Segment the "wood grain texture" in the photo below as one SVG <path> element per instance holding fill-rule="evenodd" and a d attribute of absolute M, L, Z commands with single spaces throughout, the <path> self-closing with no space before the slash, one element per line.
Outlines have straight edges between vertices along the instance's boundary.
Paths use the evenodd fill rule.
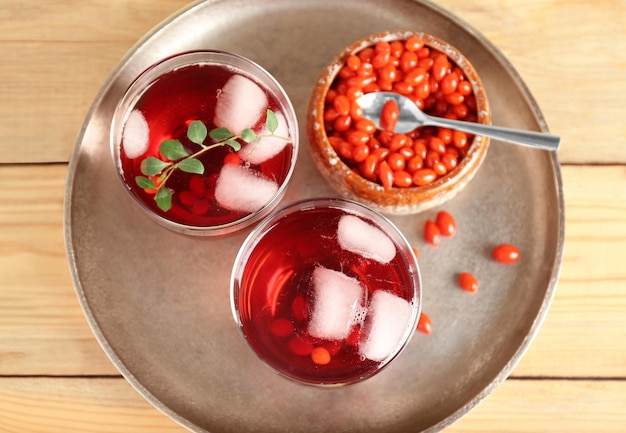
<path fill-rule="evenodd" d="M 0 431 L 4 433 L 157 433 L 181 433 L 187 431 L 151 406 L 122 379 L 30 378 L 2 379 L 0 390 Z M 626 423 L 626 383 L 622 381 L 522 381 L 509 379 L 470 414 L 448 429 L 448 433 L 523 433 L 540 431 L 544 433 L 588 433 L 619 432 Z M 567 429 L 563 428 L 567 419 Z M 263 426 L 257 426 L 261 432 Z"/>
<path fill-rule="evenodd" d="M 122 378 L 91 379 L 61 378 L 10 378 L 1 380 L 0 395 L 0 433 L 82 433 L 87 432 L 100 433 L 183 432 L 187 430 L 172 421 L 148 403 Z"/>
<path fill-rule="evenodd" d="M 63 164 L 35 165 L 0 166 L 0 201 L 4 204 L 0 219 L 0 268 L 4 277 L 0 281 L 0 374 L 112 374 L 116 372 L 93 338 L 81 311 L 73 289 L 64 249 L 62 205 L 67 167 Z M 554 377 L 626 377 L 626 268 L 622 264 L 626 251 L 626 167 L 616 166 L 601 167 L 567 166 L 563 168 L 566 197 L 566 230 L 565 255 L 561 278 L 551 309 L 537 338 L 514 372 L 515 376 Z"/>
<path fill-rule="evenodd" d="M 523 433 L 532 432 L 551 433 L 576 432 L 613 433 L 622 432 L 626 423 L 626 413 L 623 409 L 626 405 L 626 383 L 622 381 L 522 381 L 509 379 L 471 413 L 452 426 L 446 433 L 477 433 L 490 432 Z"/>
<path fill-rule="evenodd" d="M 90 1 L 81 2 L 33 0 L 26 4 L 13 0 L 4 0 L 0 9 L 0 53 L 3 59 L 0 68 L 0 162 L 55 162 L 68 160 L 75 139 L 92 100 L 108 76 L 128 50 L 147 32 L 171 14 L 190 3 L 184 0 Z M 451 11 L 489 39 L 503 52 L 525 81 L 538 103 L 552 131 L 564 139 L 559 156 L 563 162 L 626 162 L 626 127 L 622 115 L 626 106 L 623 97 L 626 90 L 626 29 L 621 20 L 626 14 L 626 2 L 605 0 L 600 3 L 588 1 L 533 0 L 524 2 L 491 0 L 440 0 L 437 4 Z"/>
<path fill-rule="evenodd" d="M 561 276 L 553 303 L 540 333 L 514 373 L 520 375 L 540 375 L 542 371 L 547 375 L 621 377 L 626 376 L 626 268 L 623 261 L 626 253 L 626 166 L 593 167 L 589 166 L 564 166 L 563 170 L 564 190 L 566 209 L 564 260 Z"/>
<path fill-rule="evenodd" d="M 626 81 L 622 79 L 626 72 L 626 27 L 623 23 L 626 12 L 626 2 L 619 0 L 602 0 L 595 2 L 580 0 L 567 1 L 551 0 L 509 1 L 494 0 L 481 1 L 443 0 L 437 2 L 470 24 L 492 42 L 507 58 L 519 73 L 534 96 L 546 119 L 552 133 L 563 136 L 559 157 L 564 163 L 626 163 L 626 124 L 623 120 L 626 104 L 622 97 L 626 92 Z"/>
<path fill-rule="evenodd" d="M 0 166 L 0 251 L 0 370 L 0 375 L 25 374 L 55 374 L 66 375 L 89 374 L 115 374 L 116 370 L 101 350 L 89 328 L 80 308 L 72 283 L 66 256 L 63 229 L 63 201 L 67 168 L 66 164 L 54 165 Z"/>
<path fill-rule="evenodd" d="M 0 106 L 0 162 L 67 162 L 81 126 L 91 104 L 104 82 L 128 50 L 153 27 L 184 6 L 190 4 L 189 0 L 91 1 L 78 1 L 64 0 L 51 2 L 46 0 L 23 2 L 12 0 L 2 0 L 0 7 L 0 58 L 0 98 L 3 102 Z"/>
<path fill-rule="evenodd" d="M 190 0 L 30 0 L 0 0 L 0 261 L 0 433 L 120 432 L 147 433 L 186 431 L 147 403 L 118 373 L 93 336 L 77 300 L 65 254 L 63 230 L 63 199 L 68 160 L 78 132 L 96 93 L 127 51 L 147 32 L 171 14 L 190 4 Z M 488 38 L 519 72 L 538 103 L 552 132 L 563 137 L 559 158 L 562 162 L 566 209 L 566 236 L 563 269 L 553 304 L 535 341 L 508 380 L 467 416 L 447 430 L 452 433 L 529 432 L 623 432 L 626 425 L 626 209 L 626 102 L 626 25 L 626 2 L 622 0 L 435 0 Z"/>

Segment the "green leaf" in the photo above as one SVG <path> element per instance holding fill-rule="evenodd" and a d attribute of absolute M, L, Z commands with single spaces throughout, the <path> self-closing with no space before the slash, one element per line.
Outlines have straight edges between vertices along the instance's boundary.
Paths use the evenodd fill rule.
<path fill-rule="evenodd" d="M 156 175 L 160 173 L 167 167 L 171 165 L 171 162 L 165 162 L 153 156 L 150 156 L 142 161 L 140 167 L 142 173 L 147 176 L 151 176 Z"/>
<path fill-rule="evenodd" d="M 229 139 L 224 142 L 226 145 L 230 146 L 233 150 L 238 151 L 241 149 L 241 145 L 238 141 L 233 139 Z"/>
<path fill-rule="evenodd" d="M 270 132 L 274 133 L 278 127 L 278 120 L 276 115 L 273 111 L 268 109 L 267 111 L 266 120 L 266 127 Z"/>
<path fill-rule="evenodd" d="M 177 140 L 167 140 L 162 142 L 159 148 L 160 153 L 164 156 L 170 160 L 174 161 L 185 157 L 189 155 L 189 154 L 184 148 L 181 142 Z"/>
<path fill-rule="evenodd" d="M 156 189 L 156 186 L 154 182 L 150 179 L 146 177 L 140 176 L 136 176 L 135 179 L 136 184 L 141 188 L 146 189 Z"/>
<path fill-rule="evenodd" d="M 199 160 L 192 158 L 188 158 L 178 163 L 177 166 L 180 170 L 188 173 L 199 174 L 204 174 L 204 168 L 203 164 Z"/>
<path fill-rule="evenodd" d="M 247 128 L 241 132 L 241 137 L 246 143 L 250 143 L 256 140 L 257 136 L 251 129 Z"/>
<path fill-rule="evenodd" d="M 189 126 L 187 132 L 187 137 L 194 143 L 202 145 L 207 136 L 207 129 L 203 122 L 198 120 L 194 120 Z"/>
<path fill-rule="evenodd" d="M 172 206 L 172 191 L 168 188 L 162 188 L 156 193 L 155 198 L 158 207 L 165 212 L 169 211 Z"/>
<path fill-rule="evenodd" d="M 209 136 L 213 139 L 219 141 L 227 140 L 228 139 L 233 137 L 234 135 L 228 128 L 222 127 L 220 128 L 216 128 L 210 131 Z"/>

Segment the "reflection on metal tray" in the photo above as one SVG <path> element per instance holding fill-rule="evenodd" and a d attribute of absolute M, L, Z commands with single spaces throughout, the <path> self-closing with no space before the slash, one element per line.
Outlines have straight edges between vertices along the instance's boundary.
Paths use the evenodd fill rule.
<path fill-rule="evenodd" d="M 361 384 L 337 389 L 319 389 L 298 385 L 271 372 L 255 358 L 237 331 L 230 311 L 228 277 L 233 260 L 246 232 L 221 239 L 193 238 L 167 231 L 145 217 L 120 186 L 115 176 L 108 145 L 108 130 L 115 103 L 131 80 L 149 64 L 172 53 L 199 48 L 223 49 L 249 57 L 269 70 L 285 87 L 303 124 L 309 92 L 321 68 L 343 47 L 369 33 L 399 28 L 424 31 L 445 39 L 464 52 L 477 69 L 487 89 L 495 124 L 529 130 L 546 129 L 540 112 L 519 76 L 492 45 L 454 16 L 430 4 L 411 0 L 316 0 L 235 0 L 198 2 L 160 25 L 131 51 L 105 85 L 87 117 L 72 156 L 66 194 L 66 244 L 77 293 L 91 327 L 108 356 L 130 382 L 149 402 L 192 431 L 227 432 L 412 432 L 441 430 L 468 412 L 506 378 L 523 355 L 540 326 L 554 294 L 562 260 L 564 224 L 562 186 L 556 154 L 493 142 L 484 165 L 472 183 L 444 208 L 456 217 L 459 230 L 455 238 L 445 239 L 434 249 L 421 240 L 421 227 L 437 211 L 392 218 L 419 251 L 424 287 L 423 307 L 433 320 L 434 330 L 430 336 L 417 333 L 405 351 L 381 374 Z M 283 205 L 298 199 L 335 195 L 310 161 L 304 136 L 297 168 Z M 490 259 L 491 247 L 500 242 L 511 242 L 522 249 L 523 259 L 514 266 L 503 266 Z M 480 278 L 480 290 L 472 296 L 457 288 L 456 277 L 462 271 L 470 271 Z"/>

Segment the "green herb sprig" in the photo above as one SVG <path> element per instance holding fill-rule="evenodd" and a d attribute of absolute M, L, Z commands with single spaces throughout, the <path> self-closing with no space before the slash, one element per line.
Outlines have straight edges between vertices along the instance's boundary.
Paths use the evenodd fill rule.
<path fill-rule="evenodd" d="M 269 134 L 258 134 L 248 128 L 244 129 L 239 135 L 235 134 L 226 127 L 213 128 L 210 132 L 201 120 L 195 120 L 190 123 L 187 130 L 187 138 L 193 143 L 199 145 L 200 149 L 192 153 L 185 149 L 181 141 L 174 139 L 169 139 L 162 142 L 159 147 L 159 152 L 166 160 L 161 159 L 155 156 L 150 156 L 141 161 L 140 169 L 143 176 L 135 176 L 135 183 L 141 188 L 153 191 L 156 204 L 164 212 L 171 210 L 173 192 L 171 188 L 166 187 L 167 182 L 177 169 L 187 173 L 203 175 L 205 169 L 204 165 L 198 158 L 210 150 L 222 146 L 228 146 L 238 152 L 241 148 L 241 142 L 258 144 L 263 138 L 276 137 L 286 140 L 290 139 L 286 137 L 281 137 L 275 134 L 278 127 L 278 120 L 276 115 L 273 111 L 268 109 L 266 113 L 266 121 L 265 126 Z M 214 141 L 210 144 L 204 143 L 208 136 Z"/>

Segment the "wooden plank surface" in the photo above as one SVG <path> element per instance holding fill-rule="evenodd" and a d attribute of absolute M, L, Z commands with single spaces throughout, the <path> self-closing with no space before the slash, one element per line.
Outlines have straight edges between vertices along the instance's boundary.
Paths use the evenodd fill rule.
<path fill-rule="evenodd" d="M 436 2 L 461 17 L 489 39 L 504 54 L 520 74 L 537 101 L 552 132 L 563 137 L 559 157 L 563 163 L 626 163 L 626 124 L 623 119 L 626 111 L 626 102 L 622 97 L 626 92 L 626 81 L 622 79 L 626 71 L 626 27 L 623 23 L 626 15 L 626 2 L 619 0 L 586 1 L 582 0 L 562 1 L 554 0 L 499 1 L 495 0 L 479 1 L 445 0 Z"/>
<path fill-rule="evenodd" d="M 66 173 L 65 164 L 35 165 L 0 166 L 0 202 L 4 204 L 0 220 L 0 267 L 3 275 L 0 288 L 0 374 L 27 374 L 96 375 L 117 373 L 92 337 L 75 295 L 64 251 L 62 207 Z M 565 256 L 561 278 L 553 304 L 539 335 L 513 374 L 519 376 L 552 377 L 626 377 L 626 269 L 623 265 L 626 246 L 626 166 L 565 166 L 563 172 L 567 198 Z"/>
<path fill-rule="evenodd" d="M 181 433 L 187 430 L 173 422 L 147 403 L 122 379 L 113 378 L 95 379 L 65 378 L 12 378 L 3 380 L 0 390 L 0 430 L 4 433 L 141 433 L 156 432 Z M 626 424 L 626 383 L 622 381 L 570 381 L 548 380 L 537 382 L 521 380 L 508 380 L 469 415 L 445 430 L 450 433 L 525 433 L 530 432 L 555 433 L 607 433 L 621 432 Z"/>
<path fill-rule="evenodd" d="M 187 0 L 104 1 L 39 0 L 26 2 L 12 0 L 0 0 L 0 98 L 3 102 L 0 106 L 0 162 L 67 162 L 82 123 L 93 100 L 109 75 L 129 49 L 146 33 L 163 20 L 191 2 Z"/>
<path fill-rule="evenodd" d="M 147 31 L 190 2 L 186 0 L 30 0 L 0 0 L 0 241 L 0 433 L 59 432 L 179 432 L 186 431 L 151 406 L 118 374 L 96 341 L 81 310 L 73 288 L 65 254 L 63 231 L 63 198 L 68 158 L 87 110 L 104 81 L 122 57 Z M 626 432 L 626 223 L 626 102 L 626 26 L 622 25 L 626 10 L 625 0 L 437 0 L 437 4 L 453 12 L 493 42 L 520 73 L 541 108 L 551 131 L 564 137 L 559 157 L 563 165 L 566 212 L 566 237 L 563 269 L 553 305 L 535 341 L 509 379 L 467 416 L 447 430 L 451 432 Z"/>
<path fill-rule="evenodd" d="M 3 60 L 0 68 L 0 162 L 48 162 L 67 161 L 76 137 L 90 104 L 107 77 L 127 51 L 148 31 L 171 14 L 190 3 L 184 0 L 98 1 L 58 1 L 34 0 L 27 3 L 15 0 L 3 0 L 0 10 L 0 53 Z M 622 114 L 626 108 L 623 97 L 626 91 L 626 27 L 622 24 L 626 11 L 626 2 L 617 0 L 564 2 L 557 0 L 498 1 L 494 0 L 440 0 L 437 4 L 453 12 L 491 40 L 508 58 L 521 75 L 539 104 L 552 131 L 563 137 L 563 146 L 559 153 L 562 162 L 626 162 L 626 129 Z"/>

